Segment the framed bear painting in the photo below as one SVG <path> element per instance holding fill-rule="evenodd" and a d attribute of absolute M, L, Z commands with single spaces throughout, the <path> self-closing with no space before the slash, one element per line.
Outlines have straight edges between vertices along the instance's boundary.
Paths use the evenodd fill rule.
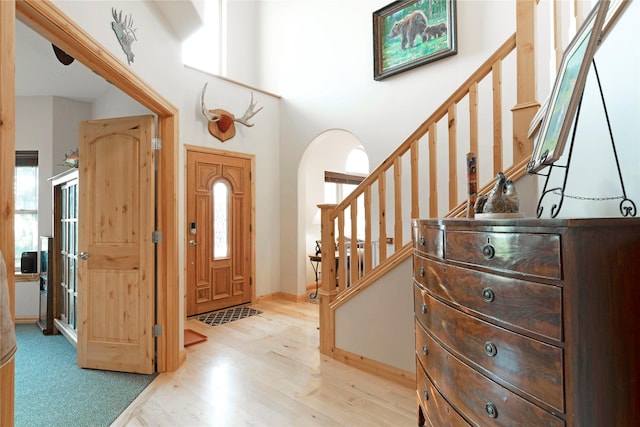
<path fill-rule="evenodd" d="M 457 53 L 455 6 L 455 0 L 415 0 L 411 1 L 401 0 L 392 3 L 378 10 L 373 13 L 374 59 L 374 79 L 379 80 L 421 65 L 438 60 Z"/>

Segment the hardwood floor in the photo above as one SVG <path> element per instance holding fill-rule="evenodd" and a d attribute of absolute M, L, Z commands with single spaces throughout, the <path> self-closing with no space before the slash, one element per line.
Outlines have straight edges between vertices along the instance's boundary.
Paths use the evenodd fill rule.
<path fill-rule="evenodd" d="M 186 427 L 215 426 L 297 426 L 415 426 L 417 422 L 415 389 L 410 389 L 338 362 L 319 354 L 318 305 L 312 303 L 275 300 L 252 305 L 264 313 L 214 328 L 194 319 L 186 321 L 186 327 L 207 335 L 209 340 L 187 347 L 187 359 L 176 372 L 160 374 L 151 384 L 111 426 L 182 426 Z"/>

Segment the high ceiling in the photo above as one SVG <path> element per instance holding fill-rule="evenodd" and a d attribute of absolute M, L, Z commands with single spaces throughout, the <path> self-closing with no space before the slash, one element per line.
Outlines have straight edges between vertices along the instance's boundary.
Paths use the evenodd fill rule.
<path fill-rule="evenodd" d="M 73 61 L 70 65 L 65 66 L 57 59 L 51 43 L 16 19 L 16 96 L 58 96 L 81 101 L 91 102 L 105 92 L 111 86 L 105 80 L 77 61 Z"/>

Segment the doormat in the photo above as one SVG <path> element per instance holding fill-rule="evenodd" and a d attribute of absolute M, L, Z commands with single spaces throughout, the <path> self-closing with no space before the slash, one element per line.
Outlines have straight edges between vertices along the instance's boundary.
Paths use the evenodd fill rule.
<path fill-rule="evenodd" d="M 207 340 L 207 336 L 200 333 L 191 329 L 185 329 L 184 332 L 184 345 L 185 347 L 202 342 Z"/>
<path fill-rule="evenodd" d="M 262 313 L 261 311 L 247 307 L 237 307 L 229 309 L 207 313 L 198 316 L 197 319 L 212 326 L 216 326 Z"/>

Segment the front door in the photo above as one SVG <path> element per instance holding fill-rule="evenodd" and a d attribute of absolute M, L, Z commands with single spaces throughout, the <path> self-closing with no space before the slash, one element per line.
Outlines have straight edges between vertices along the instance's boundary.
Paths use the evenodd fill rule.
<path fill-rule="evenodd" d="M 187 156 L 187 313 L 189 316 L 251 302 L 251 160 L 240 155 L 189 150 Z"/>
<path fill-rule="evenodd" d="M 154 116 L 139 116 L 134 117 L 80 122 L 79 175 L 80 199 L 79 208 L 78 335 L 77 362 L 80 367 L 150 374 L 155 371 L 153 327 L 154 323 L 154 247 L 152 239 L 154 228 L 154 154 L 151 141 L 154 134 Z"/>

